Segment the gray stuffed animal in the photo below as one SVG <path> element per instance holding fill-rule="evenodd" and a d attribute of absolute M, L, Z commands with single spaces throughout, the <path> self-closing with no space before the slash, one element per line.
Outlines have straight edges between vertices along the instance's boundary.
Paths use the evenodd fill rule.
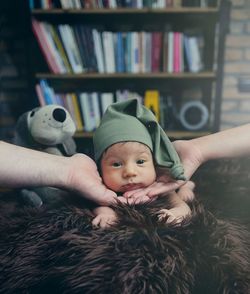
<path fill-rule="evenodd" d="M 72 137 L 76 131 L 76 127 L 68 111 L 60 105 L 48 105 L 47 106 L 39 107 L 33 109 L 21 115 L 17 122 L 15 135 L 13 143 L 20 146 L 45 152 L 62 156 L 70 156 L 76 153 L 76 145 Z M 40 206 L 46 203 L 54 203 L 60 201 L 61 197 L 65 192 L 59 189 L 48 187 L 39 187 L 37 188 L 21 190 L 21 193 L 26 203 L 33 206 Z"/>

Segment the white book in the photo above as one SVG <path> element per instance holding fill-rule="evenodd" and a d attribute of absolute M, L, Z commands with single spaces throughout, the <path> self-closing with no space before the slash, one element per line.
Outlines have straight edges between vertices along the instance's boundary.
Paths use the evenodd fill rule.
<path fill-rule="evenodd" d="M 136 3 L 136 8 L 142 9 L 143 7 L 143 0 L 137 0 Z"/>
<path fill-rule="evenodd" d="M 101 33 L 99 32 L 95 29 L 93 29 L 92 32 L 94 44 L 94 49 L 97 62 L 98 71 L 99 73 L 103 73 L 105 72 L 104 57 L 102 42 L 101 37 Z"/>
<path fill-rule="evenodd" d="M 116 101 L 119 102 L 126 101 L 128 99 L 127 94 L 128 91 L 126 90 L 121 91 L 123 90 L 117 90 L 116 93 Z"/>
<path fill-rule="evenodd" d="M 138 73 L 140 68 L 139 63 L 139 36 L 138 32 L 132 32 L 131 41 L 131 50 L 132 54 L 131 67 L 131 72 L 134 73 Z"/>
<path fill-rule="evenodd" d="M 81 9 L 82 7 L 81 8 L 81 4 L 80 0 L 73 0 L 73 4 L 75 9 Z"/>
<path fill-rule="evenodd" d="M 87 132 L 92 132 L 96 127 L 95 119 L 94 114 L 94 110 L 92 100 L 89 94 L 85 92 L 79 94 L 79 103 L 81 108 L 84 124 L 84 130 Z"/>
<path fill-rule="evenodd" d="M 109 92 L 103 92 L 105 93 L 101 93 L 101 95 L 100 99 L 101 105 L 102 115 L 104 114 L 107 108 L 110 104 L 114 103 L 114 97 L 113 93 Z"/>
<path fill-rule="evenodd" d="M 115 60 L 114 45 L 113 34 L 114 33 L 105 31 L 103 32 L 102 33 L 102 37 L 104 54 L 105 66 L 105 71 L 108 73 L 114 73 L 115 71 Z"/>
<path fill-rule="evenodd" d="M 146 40 L 147 42 L 146 32 L 141 32 L 141 36 L 142 40 L 141 45 L 142 43 L 141 54 L 142 54 L 141 61 L 141 69 L 142 73 L 145 73 L 146 71 L 147 56 L 146 52 L 147 54 L 147 44 Z"/>
<path fill-rule="evenodd" d="M 190 36 L 188 39 L 189 48 L 190 50 L 191 60 L 191 64 L 190 71 L 195 73 L 199 72 L 202 68 L 201 56 L 200 53 L 198 41 L 198 37 L 196 36 Z"/>
<path fill-rule="evenodd" d="M 169 32 L 168 35 L 168 71 L 169 73 L 173 73 L 174 69 L 174 32 Z"/>
<path fill-rule="evenodd" d="M 99 126 L 101 118 L 101 116 L 99 104 L 99 100 L 98 93 L 96 92 L 92 92 L 91 95 L 91 99 L 93 103 L 91 104 L 93 104 L 93 108 L 95 123 L 95 128 L 97 128 Z"/>
<path fill-rule="evenodd" d="M 79 51 L 76 40 L 75 39 L 72 28 L 68 25 L 67 24 L 63 25 L 59 25 L 58 27 L 63 43 L 65 49 L 68 56 L 69 60 L 70 63 L 74 73 L 82 73 L 84 70 L 81 60 L 80 54 Z"/>
<path fill-rule="evenodd" d="M 117 8 L 117 4 L 116 0 L 109 0 L 109 8 Z"/>
<path fill-rule="evenodd" d="M 65 9 L 72 8 L 71 3 L 69 0 L 60 0 L 61 5 L 63 9 Z"/>

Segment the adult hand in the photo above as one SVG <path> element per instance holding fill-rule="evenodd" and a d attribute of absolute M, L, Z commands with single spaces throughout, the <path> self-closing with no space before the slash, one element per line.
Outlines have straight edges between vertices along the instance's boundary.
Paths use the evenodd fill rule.
<path fill-rule="evenodd" d="M 124 193 L 124 197 L 128 198 L 131 201 L 138 201 L 146 197 L 151 198 L 159 196 L 162 194 L 166 194 L 175 190 L 179 188 L 186 183 L 186 181 L 176 180 L 172 179 L 170 175 L 162 170 L 158 174 L 156 182 L 146 188 L 139 189 L 131 191 Z M 198 147 L 195 145 L 194 140 L 185 141 L 183 140 L 179 140 L 174 142 L 172 142 L 179 156 L 184 168 L 186 178 L 188 181 L 196 170 L 203 162 L 201 153 Z"/>
<path fill-rule="evenodd" d="M 195 143 L 196 139 L 192 140 L 187 140 L 189 141 L 181 140 L 174 141 L 173 144 L 180 158 L 182 164 L 184 168 L 186 180 L 187 179 L 188 181 L 197 169 L 203 162 L 204 161 L 200 150 Z"/>
<path fill-rule="evenodd" d="M 77 154 L 73 156 L 68 158 L 69 165 L 69 169 L 67 178 L 67 182 L 65 183 L 65 187 L 70 189 L 82 195 L 88 199 L 93 201 L 101 205 L 108 205 L 116 203 L 117 196 L 116 193 L 110 190 L 104 185 L 100 176 L 98 172 L 97 167 L 94 161 L 89 157 L 83 154 Z"/>
<path fill-rule="evenodd" d="M 176 181 L 172 179 L 170 175 L 167 173 L 165 169 L 158 169 L 157 172 L 157 178 L 155 182 L 149 186 L 148 187 L 130 191 L 124 193 L 123 196 L 131 201 L 137 201 L 137 202 L 141 200 L 145 202 L 146 198 L 151 199 L 161 195 L 164 194 L 174 191 L 184 184 L 185 184 L 185 181 L 180 180 Z"/>

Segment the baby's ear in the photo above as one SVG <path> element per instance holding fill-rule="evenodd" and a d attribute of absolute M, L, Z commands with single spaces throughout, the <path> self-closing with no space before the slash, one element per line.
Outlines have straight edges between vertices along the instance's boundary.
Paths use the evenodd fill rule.
<path fill-rule="evenodd" d="M 171 175 L 170 170 L 167 168 L 160 167 L 155 165 L 156 170 L 157 178 L 164 176 L 164 178 L 169 178 L 169 180 L 173 180 L 172 176 Z"/>

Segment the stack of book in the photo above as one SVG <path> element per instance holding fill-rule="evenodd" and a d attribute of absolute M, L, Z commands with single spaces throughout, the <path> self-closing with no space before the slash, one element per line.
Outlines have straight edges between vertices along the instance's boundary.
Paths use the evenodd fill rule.
<path fill-rule="evenodd" d="M 187 129 L 180 119 L 180 110 L 171 95 L 161 93 L 157 90 L 153 89 L 149 89 L 142 93 L 141 94 L 127 90 L 117 90 L 114 92 L 89 92 L 67 93 L 56 93 L 48 84 L 47 80 L 40 80 L 39 84 L 36 85 L 36 90 L 40 105 L 42 106 L 50 104 L 57 104 L 66 108 L 71 115 L 76 125 L 77 131 L 92 132 L 99 126 L 101 118 L 109 105 L 115 102 L 124 101 L 130 99 L 136 99 L 152 111 L 163 129 L 170 130 L 176 130 L 181 126 Z M 196 101 L 194 107 L 202 110 L 202 114 L 206 113 L 206 119 L 202 126 L 203 127 L 207 121 L 208 115 L 208 111 L 202 103 Z M 181 109 L 190 102 L 185 101 L 182 105 Z"/>
<path fill-rule="evenodd" d="M 77 74 L 87 72 L 110 73 L 144 73 L 159 72 L 180 73 L 185 71 L 194 72 L 200 72 L 203 68 L 203 46 L 204 48 L 203 35 L 200 33 L 190 33 L 171 31 L 160 32 L 158 31 L 148 32 L 144 31 L 136 32 L 135 31 L 123 32 L 97 31 L 97 29 L 81 25 L 70 25 L 66 24 L 54 25 L 32 19 L 32 28 L 49 67 L 52 73 L 58 74 L 71 73 Z"/>
<path fill-rule="evenodd" d="M 66 108 L 71 115 L 76 125 L 78 131 L 92 132 L 98 127 L 101 118 L 107 108 L 111 103 L 128 100 L 129 99 L 136 99 L 147 107 L 153 111 L 159 121 L 160 121 L 160 93 L 156 90 L 147 90 L 143 95 L 127 90 L 117 90 L 115 93 L 111 92 L 90 92 L 68 93 L 55 93 L 54 89 L 50 86 L 46 80 L 41 80 L 36 86 L 36 91 L 40 106 L 52 104 L 57 104 Z"/>
<path fill-rule="evenodd" d="M 38 8 L 47 9 L 57 8 L 68 9 L 91 9 L 102 8 L 118 8 L 122 7 L 129 8 L 138 8 L 138 9 L 147 7 L 152 8 L 156 8 L 179 7 L 185 6 L 198 7 L 204 7 L 213 6 L 216 4 L 216 0 L 155 0 L 108 0 L 110 1 L 104 0 L 39 0 L 29 0 L 30 9 Z"/>

